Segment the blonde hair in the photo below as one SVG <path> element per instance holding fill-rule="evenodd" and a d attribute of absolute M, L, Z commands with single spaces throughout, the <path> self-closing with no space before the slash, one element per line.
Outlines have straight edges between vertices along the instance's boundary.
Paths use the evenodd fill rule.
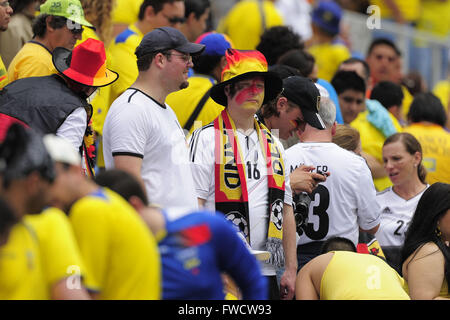
<path fill-rule="evenodd" d="M 116 0 L 81 0 L 81 2 L 84 12 L 86 20 L 87 20 L 96 28 L 96 32 L 101 41 L 103 41 L 106 48 L 112 38 L 113 33 L 112 30 L 112 11 L 116 4 Z"/>
<path fill-rule="evenodd" d="M 338 124 L 336 127 L 336 132 L 332 138 L 332 142 L 345 149 L 354 152 L 358 147 L 360 143 L 360 135 L 359 131 L 348 125 Z"/>

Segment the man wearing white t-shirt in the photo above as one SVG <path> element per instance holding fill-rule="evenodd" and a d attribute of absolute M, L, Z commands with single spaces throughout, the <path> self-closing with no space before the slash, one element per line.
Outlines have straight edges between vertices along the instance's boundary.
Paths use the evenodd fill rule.
<path fill-rule="evenodd" d="M 172 109 L 164 102 L 169 93 L 188 87 L 188 70 L 193 66 L 191 55 L 200 54 L 205 46 L 189 42 L 181 32 L 171 27 L 160 27 L 146 34 L 136 50 L 139 75 L 135 83 L 114 101 L 106 117 L 103 132 L 103 150 L 106 169 L 115 168 L 124 170 L 134 175 L 145 188 L 147 195 L 152 202 L 163 207 L 183 207 L 194 208 L 198 206 L 190 167 L 188 151 L 184 133 Z"/>
<path fill-rule="evenodd" d="M 262 273 L 269 279 L 269 299 L 292 299 L 294 292 L 297 265 L 295 235 L 295 226 L 292 208 L 292 197 L 289 182 L 289 174 L 284 164 L 284 150 L 281 143 L 253 116 L 263 103 L 275 98 L 282 89 L 281 79 L 273 73 L 267 71 L 267 61 L 260 51 L 244 51 L 228 49 L 226 53 L 227 64 L 222 73 L 222 82 L 212 87 L 211 98 L 226 108 L 212 123 L 194 131 L 190 139 L 190 148 L 193 173 L 199 204 L 209 209 L 221 212 L 234 224 L 253 250 L 269 251 L 271 255 L 268 261 L 262 263 Z M 278 287 L 276 276 L 277 268 L 285 268 Z"/>
<path fill-rule="evenodd" d="M 332 138 L 336 124 L 335 119 L 336 113 L 334 104 L 330 99 L 322 98 L 320 103 L 319 114 L 326 126 L 326 130 L 319 130 L 307 124 L 304 129 L 299 132 L 301 142 L 286 150 L 288 162 L 287 167 L 291 172 L 297 167 L 303 165 L 313 165 L 316 172 L 330 173 L 325 182 L 319 184 L 309 196 L 311 200 L 308 211 L 308 219 L 302 227 L 297 241 L 299 269 L 315 256 L 319 255 L 323 242 L 333 236 L 348 238 L 356 245 L 358 244 L 359 229 L 374 234 L 378 229 L 380 222 L 380 210 L 376 198 L 376 192 L 368 166 L 363 158 L 332 143 Z M 295 88 L 295 82 L 291 85 Z"/>

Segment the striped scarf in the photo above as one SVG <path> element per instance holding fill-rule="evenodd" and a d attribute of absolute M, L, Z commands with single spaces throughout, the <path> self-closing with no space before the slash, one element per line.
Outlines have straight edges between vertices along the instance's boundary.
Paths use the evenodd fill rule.
<path fill-rule="evenodd" d="M 221 212 L 239 228 L 246 240 L 250 244 L 249 213 L 247 183 L 245 175 L 246 170 L 236 132 L 235 125 L 226 109 L 214 120 L 215 136 L 215 204 L 216 210 Z M 266 248 L 271 254 L 267 262 L 278 267 L 284 267 L 284 255 L 282 243 L 282 228 L 285 185 L 284 174 L 285 170 L 280 151 L 268 129 L 255 119 L 255 128 L 258 134 L 258 139 L 267 164 L 268 191 L 268 211 L 269 215 L 268 228 L 268 236 Z"/>

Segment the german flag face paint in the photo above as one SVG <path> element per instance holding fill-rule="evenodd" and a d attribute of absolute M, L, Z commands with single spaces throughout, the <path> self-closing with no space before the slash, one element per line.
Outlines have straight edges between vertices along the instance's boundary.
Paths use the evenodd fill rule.
<path fill-rule="evenodd" d="M 237 82 L 235 85 L 236 92 L 234 98 L 237 104 L 244 108 L 249 109 L 257 109 L 262 105 L 264 98 L 264 78 L 260 77 L 253 78 Z"/>

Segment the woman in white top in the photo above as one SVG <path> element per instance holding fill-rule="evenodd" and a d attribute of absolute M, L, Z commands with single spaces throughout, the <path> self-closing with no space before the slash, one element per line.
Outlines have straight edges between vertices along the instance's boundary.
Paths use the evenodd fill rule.
<path fill-rule="evenodd" d="M 405 234 L 411 220 L 416 209 L 418 201 L 428 186 L 425 180 L 426 175 L 426 171 L 422 163 L 422 149 L 420 144 L 414 136 L 408 133 L 395 133 L 386 139 L 382 148 L 384 167 L 393 185 L 377 194 L 377 200 L 381 208 L 381 222 L 380 227 L 376 234 L 378 240 L 389 264 L 399 272 L 401 271 L 400 258 L 400 251 L 405 239 Z"/>

